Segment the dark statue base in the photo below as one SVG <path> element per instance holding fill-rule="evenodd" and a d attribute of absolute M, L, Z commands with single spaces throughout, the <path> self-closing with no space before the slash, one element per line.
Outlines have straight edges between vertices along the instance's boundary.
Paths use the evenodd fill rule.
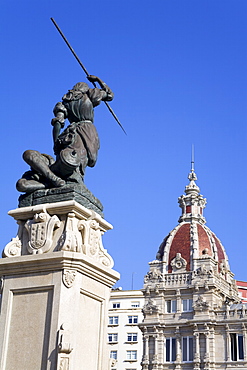
<path fill-rule="evenodd" d="M 53 203 L 70 200 L 74 200 L 83 206 L 98 213 L 99 215 L 103 217 L 103 207 L 101 203 L 87 188 L 83 183 L 82 185 L 76 184 L 69 184 L 59 188 L 56 188 L 37 190 L 32 193 L 28 193 L 24 194 L 19 197 L 19 203 L 18 207 L 25 207 L 37 205 L 47 203 Z"/>

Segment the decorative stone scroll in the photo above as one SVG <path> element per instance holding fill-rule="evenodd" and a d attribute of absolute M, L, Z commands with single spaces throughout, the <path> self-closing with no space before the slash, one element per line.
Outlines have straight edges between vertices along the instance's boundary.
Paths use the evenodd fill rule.
<path fill-rule="evenodd" d="M 11 239 L 11 240 L 5 247 L 2 254 L 2 257 L 10 257 L 21 256 L 22 244 L 21 238 L 22 239 L 24 224 L 25 222 L 18 220 L 17 222 L 19 226 L 17 236 Z"/>
<path fill-rule="evenodd" d="M 21 241 L 17 235 L 14 239 L 13 237 L 12 239 L 5 247 L 3 253 L 3 257 L 11 257 L 20 256 L 21 254 Z"/>
<path fill-rule="evenodd" d="M 83 252 L 88 256 L 97 260 L 105 266 L 108 267 L 113 267 L 113 261 L 111 257 L 107 252 L 107 251 L 103 246 L 102 241 L 102 237 L 104 230 L 100 225 L 98 221 L 94 219 L 87 220 L 83 220 L 78 223 L 78 228 L 81 233 L 82 238 Z"/>
<path fill-rule="evenodd" d="M 71 212 L 69 214 L 68 212 L 66 223 L 65 230 L 61 236 L 58 243 L 58 249 L 60 250 L 64 250 L 76 252 L 82 252 L 82 240 L 81 235 L 78 229 L 78 220 L 75 216 L 75 213 Z"/>

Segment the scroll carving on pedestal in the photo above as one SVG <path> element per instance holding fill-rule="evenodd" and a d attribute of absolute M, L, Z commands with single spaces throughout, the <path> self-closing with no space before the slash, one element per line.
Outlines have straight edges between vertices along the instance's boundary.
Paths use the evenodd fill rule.
<path fill-rule="evenodd" d="M 21 242 L 18 236 L 14 238 L 5 246 L 3 253 L 3 257 L 11 257 L 20 256 L 21 254 Z"/>
<path fill-rule="evenodd" d="M 107 252 L 107 250 L 103 247 L 102 240 L 102 235 L 104 231 L 97 220 L 93 219 L 83 220 L 79 222 L 78 227 L 82 237 L 83 249 L 83 253 L 92 258 L 93 258 L 102 264 L 107 267 L 113 267 L 113 261 L 111 257 Z"/>
<path fill-rule="evenodd" d="M 67 216 L 66 224 L 64 233 L 62 234 L 58 243 L 58 249 L 61 250 L 76 252 L 82 252 L 82 240 L 81 235 L 78 229 L 78 220 L 75 216 L 75 213 L 71 212 L 70 211 Z"/>

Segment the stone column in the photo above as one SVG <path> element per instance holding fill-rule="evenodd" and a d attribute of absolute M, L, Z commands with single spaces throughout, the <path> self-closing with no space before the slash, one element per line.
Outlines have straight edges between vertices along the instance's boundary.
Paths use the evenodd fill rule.
<path fill-rule="evenodd" d="M 209 351 L 211 354 L 210 363 L 210 368 L 213 369 L 215 368 L 215 331 L 214 327 L 212 327 L 209 333 L 210 334 L 211 344 L 211 348 L 212 348 L 211 352 L 209 348 Z"/>
<path fill-rule="evenodd" d="M 158 360 L 158 337 L 157 328 L 154 328 L 155 334 L 153 334 L 154 344 L 154 353 L 152 361 L 153 367 L 153 369 L 156 369 L 157 368 Z"/>
<path fill-rule="evenodd" d="M 242 324 L 243 341 L 244 353 L 244 361 L 247 361 L 247 349 L 246 351 L 247 345 L 247 330 L 245 324 Z"/>
<path fill-rule="evenodd" d="M 226 331 L 225 329 L 226 336 L 225 341 L 226 339 L 226 360 L 228 363 L 231 359 L 230 344 L 230 338 L 229 327 L 230 326 L 226 325 Z"/>
<path fill-rule="evenodd" d="M 197 329 L 197 327 L 195 324 L 195 328 L 193 333 L 194 337 L 195 348 L 194 359 L 194 370 L 199 370 L 200 368 L 200 355 L 199 338 L 199 333 Z"/>
<path fill-rule="evenodd" d="M 175 335 L 176 337 L 176 364 L 175 368 L 176 370 L 180 370 L 181 368 L 181 360 L 182 356 L 181 349 L 181 335 L 179 329 L 179 327 L 176 327 Z"/>
<path fill-rule="evenodd" d="M 209 332 L 207 327 L 205 334 L 204 332 L 205 336 L 205 354 L 204 361 L 205 365 L 204 369 L 207 370 L 209 370 L 210 353 L 209 344 Z"/>
<path fill-rule="evenodd" d="M 176 292 L 176 298 L 177 312 L 180 313 L 182 309 L 181 306 L 181 296 L 180 289 L 177 289 Z"/>
<path fill-rule="evenodd" d="M 142 364 L 142 369 L 148 369 L 149 361 L 149 336 L 146 332 L 146 329 L 144 329 L 145 331 L 143 333 L 143 354 L 142 361 L 141 366 Z"/>

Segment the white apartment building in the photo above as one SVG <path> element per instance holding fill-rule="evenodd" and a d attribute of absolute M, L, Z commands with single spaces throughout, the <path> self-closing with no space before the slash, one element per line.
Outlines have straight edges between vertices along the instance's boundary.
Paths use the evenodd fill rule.
<path fill-rule="evenodd" d="M 140 290 L 112 290 L 109 304 L 108 317 L 108 341 L 110 364 L 111 370 L 141 370 L 141 364 L 143 348 L 142 339 L 142 334 L 137 324 L 143 321 L 142 308 L 144 304 L 144 296 Z"/>

